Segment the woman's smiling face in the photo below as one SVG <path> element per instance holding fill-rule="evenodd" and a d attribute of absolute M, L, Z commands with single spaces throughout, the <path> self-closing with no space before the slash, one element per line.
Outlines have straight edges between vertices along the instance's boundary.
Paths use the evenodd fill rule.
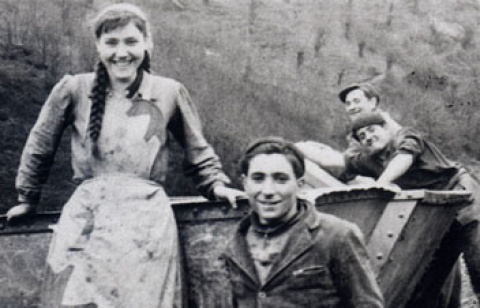
<path fill-rule="evenodd" d="M 125 83 L 132 83 L 136 76 L 138 67 L 140 66 L 144 58 L 147 47 L 145 36 L 138 28 L 132 20 L 124 26 L 120 26 L 109 31 L 102 33 L 96 43 L 97 51 L 102 62 L 105 66 L 109 75 L 111 81 Z"/>

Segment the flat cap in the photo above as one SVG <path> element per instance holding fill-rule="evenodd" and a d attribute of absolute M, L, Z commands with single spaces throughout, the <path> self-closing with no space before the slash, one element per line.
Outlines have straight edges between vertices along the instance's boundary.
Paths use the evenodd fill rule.
<path fill-rule="evenodd" d="M 374 86 L 368 83 L 354 83 L 341 90 L 338 95 L 338 96 L 341 101 L 341 102 L 345 103 L 346 99 L 346 96 L 352 91 L 358 89 L 362 90 L 369 97 L 375 97 L 377 100 L 377 102 L 380 102 L 380 97 L 378 93 L 378 92 Z"/>
<path fill-rule="evenodd" d="M 378 112 L 369 112 L 367 113 L 361 114 L 352 121 L 351 126 L 351 130 L 354 136 L 355 138 L 356 136 L 356 131 L 364 127 L 372 125 L 384 125 L 386 122 L 383 116 Z"/>

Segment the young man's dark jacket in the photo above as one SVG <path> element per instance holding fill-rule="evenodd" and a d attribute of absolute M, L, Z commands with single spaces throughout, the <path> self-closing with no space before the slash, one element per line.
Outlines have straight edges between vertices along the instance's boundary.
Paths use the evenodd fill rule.
<path fill-rule="evenodd" d="M 253 260 L 249 252 L 248 245 L 245 237 L 248 230 L 255 221 L 255 217 L 249 216 L 242 220 L 224 255 L 231 285 L 232 299 L 232 307 L 244 308 L 267 307 L 276 308 L 327 307 L 331 308 L 338 307 L 375 308 L 384 306 L 382 296 L 373 274 L 360 230 L 353 224 L 330 215 L 317 212 L 313 206 L 305 202 L 299 200 L 299 210 L 303 216 L 285 231 L 290 233 L 284 248 L 275 261 L 264 283 L 260 283 Z"/>

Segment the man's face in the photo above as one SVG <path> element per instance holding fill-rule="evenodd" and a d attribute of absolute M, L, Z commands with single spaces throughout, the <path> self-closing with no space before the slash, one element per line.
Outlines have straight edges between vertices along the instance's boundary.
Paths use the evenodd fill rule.
<path fill-rule="evenodd" d="M 296 196 L 299 188 L 299 181 L 296 177 L 292 165 L 283 154 L 260 154 L 251 159 L 249 166 L 248 173 L 244 178 L 244 187 L 253 210 L 257 213 L 262 224 L 270 225 L 287 220 L 295 214 L 297 210 L 296 204 L 297 200 Z"/>
<path fill-rule="evenodd" d="M 345 108 L 347 113 L 351 120 L 354 120 L 357 116 L 366 112 L 371 112 L 375 110 L 377 106 L 377 99 L 374 97 L 370 98 L 370 99 L 366 97 L 364 91 L 360 89 L 351 90 L 347 95 L 345 99 Z"/>
<path fill-rule="evenodd" d="M 384 126 L 375 124 L 373 125 L 366 126 L 357 130 L 356 133 L 357 137 L 360 142 L 370 154 L 375 154 L 380 152 L 384 150 L 392 140 L 392 136 L 389 130 Z"/>

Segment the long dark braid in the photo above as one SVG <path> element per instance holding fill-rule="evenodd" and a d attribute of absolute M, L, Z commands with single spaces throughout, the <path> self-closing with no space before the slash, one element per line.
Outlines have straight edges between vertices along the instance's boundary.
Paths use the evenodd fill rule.
<path fill-rule="evenodd" d="M 109 76 L 104 64 L 100 60 L 97 65 L 95 78 L 91 94 L 92 103 L 91 108 L 89 126 L 89 134 L 91 142 L 93 156 L 99 159 L 100 155 L 97 142 L 101 132 L 103 117 L 105 110 L 105 104 L 109 82 Z M 128 90 L 128 97 L 131 98 L 140 87 L 143 76 L 143 71 L 150 72 L 150 57 L 148 51 L 145 51 L 144 59 L 138 69 L 137 77 Z"/>
<path fill-rule="evenodd" d="M 99 157 L 98 145 L 97 142 L 101 132 L 103 117 L 105 110 L 105 103 L 107 94 L 107 90 L 109 85 L 109 76 L 105 66 L 102 62 L 98 62 L 96 70 L 96 73 L 92 89 L 91 96 L 92 103 L 91 108 L 89 125 L 88 129 L 92 147 L 92 153 L 94 157 Z"/>
<path fill-rule="evenodd" d="M 138 91 L 142 82 L 143 78 L 144 71 L 149 72 L 150 72 L 150 59 L 148 51 L 145 51 L 144 56 L 144 58 L 137 70 L 137 75 L 135 79 L 132 83 L 127 89 L 128 93 L 126 98 L 132 98 L 134 94 Z"/>

